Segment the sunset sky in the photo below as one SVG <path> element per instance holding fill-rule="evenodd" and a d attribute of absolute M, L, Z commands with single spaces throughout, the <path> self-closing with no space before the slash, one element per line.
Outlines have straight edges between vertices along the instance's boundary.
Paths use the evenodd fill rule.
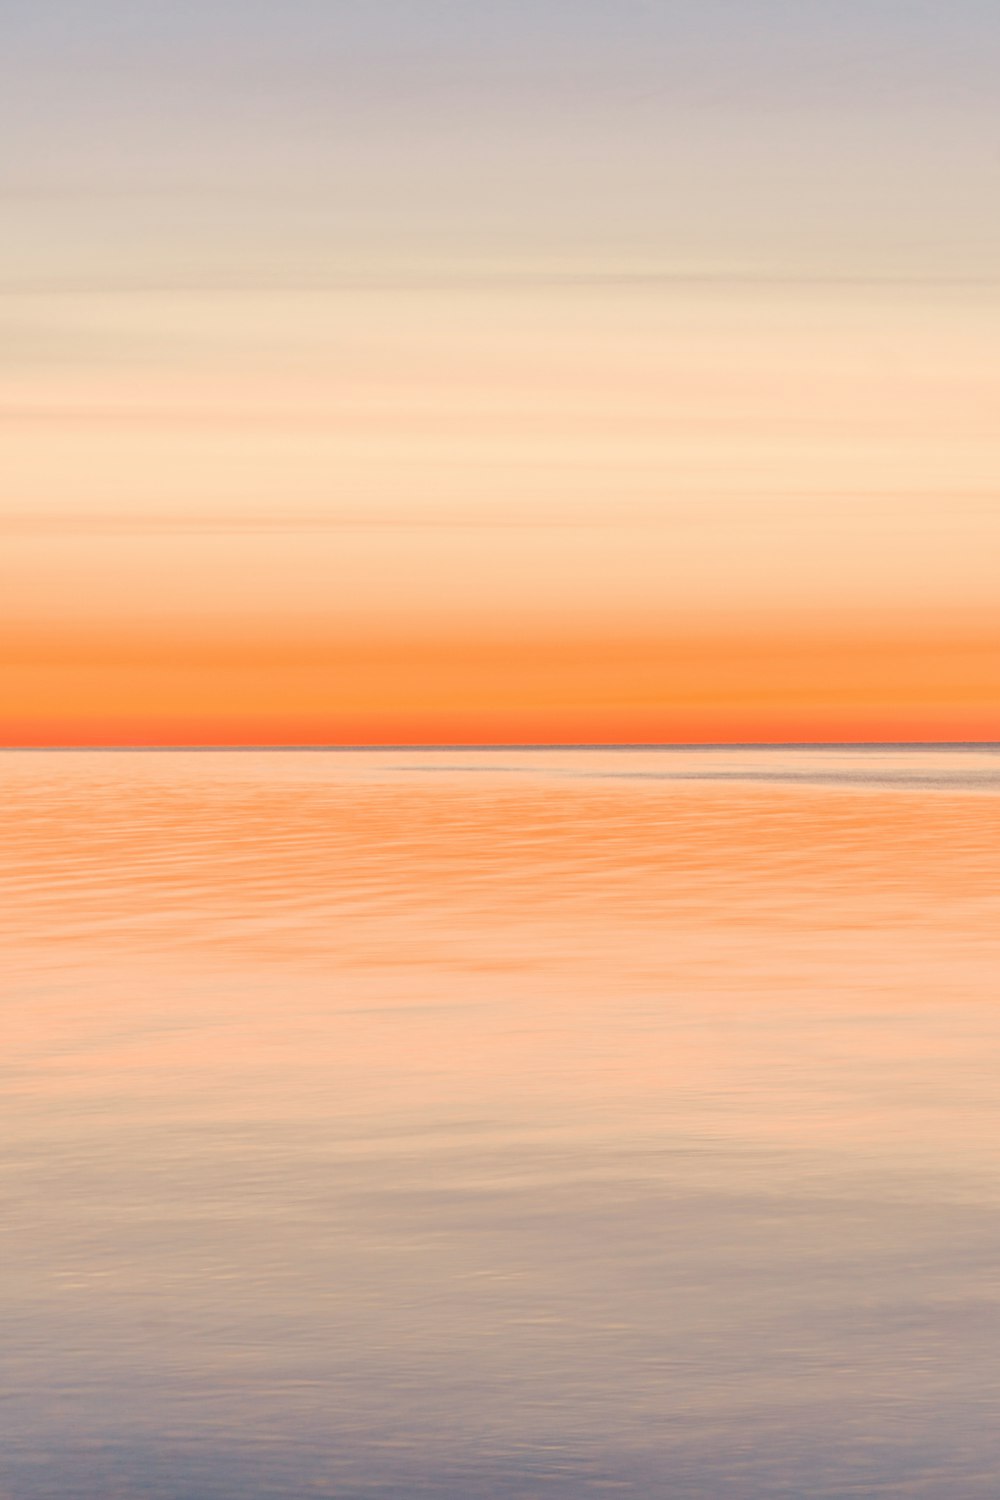
<path fill-rule="evenodd" d="M 1000 9 L 982 0 L 174 0 L 8 0 L 0 52 L 0 741 L 3 745 L 1000 739 L 1000 443 L 997 436 Z"/>

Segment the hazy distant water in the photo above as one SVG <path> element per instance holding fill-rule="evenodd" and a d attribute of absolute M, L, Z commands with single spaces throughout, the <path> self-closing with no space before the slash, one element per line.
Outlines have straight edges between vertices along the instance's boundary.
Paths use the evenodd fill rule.
<path fill-rule="evenodd" d="M 3 1153 L 0 1498 L 17 1500 L 253 1500 L 310 1495 L 572 1500 L 592 1493 L 683 1500 L 893 1496 L 996 1500 L 1000 1481 L 1000 752 L 795 750 L 791 751 L 31 754 L 1 756 L 0 915 L 3 925 Z"/>

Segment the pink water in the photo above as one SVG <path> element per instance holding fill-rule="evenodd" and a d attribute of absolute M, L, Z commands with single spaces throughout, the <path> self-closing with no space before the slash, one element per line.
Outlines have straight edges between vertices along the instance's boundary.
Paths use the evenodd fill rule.
<path fill-rule="evenodd" d="M 245 1500 L 304 1496 L 522 1500 L 613 1493 L 645 1500 L 900 1497 L 995 1500 L 1000 1462 L 1000 751 L 950 750 L 13 753 L 0 757 L 4 1168 L 0 1498 L 16 1500 Z"/>

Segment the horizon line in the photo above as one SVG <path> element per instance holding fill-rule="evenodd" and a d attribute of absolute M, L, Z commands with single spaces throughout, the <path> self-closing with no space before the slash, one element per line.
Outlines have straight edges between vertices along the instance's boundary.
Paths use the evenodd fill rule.
<path fill-rule="evenodd" d="M 557 751 L 584 750 L 621 751 L 662 750 L 677 751 L 694 750 L 925 749 L 975 749 L 1000 750 L 1000 740 L 844 740 L 840 741 L 725 741 L 681 742 L 677 741 L 535 742 L 333 743 L 241 743 L 141 744 L 0 745 L 0 752 L 57 753 L 250 753 L 257 752 L 292 753 L 433 752 Z"/>

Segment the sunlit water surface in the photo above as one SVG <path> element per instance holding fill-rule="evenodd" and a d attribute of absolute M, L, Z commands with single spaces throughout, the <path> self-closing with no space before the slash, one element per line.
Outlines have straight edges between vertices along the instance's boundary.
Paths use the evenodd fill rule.
<path fill-rule="evenodd" d="M 746 1500 L 886 1496 L 995 1500 L 1000 1490 L 1000 753 L 990 750 L 819 750 L 290 753 L 17 753 L 0 757 L 4 1168 L 0 1496 L 7 1500 L 255 1500 L 305 1496 L 520 1500 L 614 1494 L 648 1500 Z"/>

